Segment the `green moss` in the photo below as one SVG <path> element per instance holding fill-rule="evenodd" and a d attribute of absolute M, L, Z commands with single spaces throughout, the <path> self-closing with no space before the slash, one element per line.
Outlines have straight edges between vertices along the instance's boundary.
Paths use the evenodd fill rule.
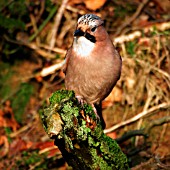
<path fill-rule="evenodd" d="M 51 126 L 50 123 L 54 120 L 53 116 L 59 113 L 61 120 L 63 123 L 59 133 L 57 133 L 57 139 L 64 139 L 63 142 L 64 148 L 63 152 L 67 155 L 69 154 L 69 158 L 66 157 L 67 162 L 74 167 L 74 160 L 78 161 L 78 164 L 83 165 L 83 169 L 99 169 L 103 170 L 110 169 L 115 170 L 113 169 L 127 170 L 128 166 L 126 156 L 125 156 L 116 142 L 104 134 L 101 125 L 97 119 L 92 107 L 87 104 L 83 105 L 79 104 L 78 100 L 76 99 L 73 91 L 60 90 L 56 92 L 51 96 L 50 101 L 51 105 L 45 111 L 45 116 L 51 120 L 46 122 L 46 127 Z M 54 129 L 56 129 L 56 124 L 58 124 L 58 120 L 51 124 L 54 124 Z"/>
<path fill-rule="evenodd" d="M 72 151 L 74 148 L 71 138 L 66 135 L 64 135 L 65 142 L 64 140 L 65 144 L 66 147 L 68 151 L 69 150 L 71 149 Z"/>
<path fill-rule="evenodd" d="M 0 63 L 0 81 L 1 79 L 0 84 L 0 98 L 4 100 L 10 96 L 11 96 L 12 90 L 13 90 L 12 88 L 12 84 L 10 80 L 12 76 L 15 73 L 12 70 L 10 65 L 6 63 Z"/>
<path fill-rule="evenodd" d="M 17 19 L 13 18 L 8 18 L 5 16 L 1 14 L 0 15 L 0 26 L 6 29 L 12 30 L 17 29 L 22 29 L 22 31 L 25 27 L 25 26 L 24 22 L 21 21 Z"/>
<path fill-rule="evenodd" d="M 118 5 L 120 6 L 115 6 L 115 11 L 114 9 L 115 17 L 123 18 L 127 16 L 129 13 L 129 16 L 131 12 L 133 14 L 136 9 L 136 8 L 135 4 L 134 6 L 131 4 L 126 3 L 126 9 L 124 6 Z"/>
<path fill-rule="evenodd" d="M 51 104 L 53 104 L 68 101 L 66 100 L 70 100 L 75 96 L 73 91 L 60 90 L 55 92 L 54 92 L 50 98 L 51 99 L 49 99 Z"/>
<path fill-rule="evenodd" d="M 83 106 L 83 110 L 84 110 L 86 114 L 87 112 L 89 116 L 90 115 L 91 118 L 95 120 L 97 119 L 97 118 L 91 105 L 87 104 L 84 104 Z"/>
<path fill-rule="evenodd" d="M 8 138 L 8 142 L 11 143 L 12 141 L 11 137 L 10 136 L 11 132 L 12 132 L 11 128 L 7 127 L 4 128 L 7 138 Z"/>
<path fill-rule="evenodd" d="M 12 100 L 12 106 L 15 116 L 16 120 L 20 123 L 21 123 L 23 114 L 24 114 L 25 108 L 27 104 L 29 101 L 31 94 L 32 96 L 33 90 L 33 86 L 27 83 L 22 83 L 20 86 L 19 90 L 18 91 L 15 95 L 15 96 Z"/>
<path fill-rule="evenodd" d="M 13 1 L 13 3 L 12 3 L 8 6 L 10 14 L 14 17 L 17 17 L 18 19 L 22 19 L 23 16 L 28 15 L 28 8 L 26 4 L 26 1 L 24 0 L 16 0 L 18 1 Z"/>
<path fill-rule="evenodd" d="M 26 152 L 28 151 L 23 151 L 21 157 L 22 155 L 22 159 L 16 161 L 16 164 L 14 169 L 30 169 L 31 166 L 35 167 L 36 170 L 48 169 L 48 162 L 51 160 L 47 159 L 47 154 L 39 154 L 38 151 Z M 36 164 L 39 163 L 38 165 Z"/>
<path fill-rule="evenodd" d="M 16 74 L 10 64 L 5 63 L 1 62 L 3 63 L 0 63 L 0 98 L 2 99 L 2 103 L 8 99 L 12 100 L 11 101 L 11 105 L 14 112 L 14 115 L 16 119 L 20 124 L 26 107 L 29 101 L 30 97 L 33 93 L 33 86 L 27 83 L 21 83 L 21 85 L 18 79 L 18 82 L 14 82 L 12 81 L 16 79 L 15 74 Z"/>
<path fill-rule="evenodd" d="M 135 48 L 137 43 L 135 42 L 137 41 L 131 41 L 129 42 L 128 42 L 126 46 L 127 50 L 127 51 L 131 56 L 135 55 L 135 50 L 136 52 Z"/>
<path fill-rule="evenodd" d="M 127 163 L 125 167 L 125 163 L 124 165 L 125 161 L 126 163 L 128 162 L 126 157 L 119 146 L 116 142 L 116 141 L 107 136 L 103 134 L 102 136 L 102 140 L 101 144 L 100 149 L 103 153 L 104 159 L 108 162 L 110 162 L 110 164 L 115 163 L 113 164 L 117 166 L 116 169 L 124 170 L 126 168 L 128 169 L 128 165 Z"/>
<path fill-rule="evenodd" d="M 110 166 L 109 167 L 107 162 L 103 160 L 103 158 L 99 156 L 96 150 L 97 149 L 91 149 L 90 152 L 92 156 L 93 168 L 93 169 L 108 170 L 114 170 L 115 168 Z"/>

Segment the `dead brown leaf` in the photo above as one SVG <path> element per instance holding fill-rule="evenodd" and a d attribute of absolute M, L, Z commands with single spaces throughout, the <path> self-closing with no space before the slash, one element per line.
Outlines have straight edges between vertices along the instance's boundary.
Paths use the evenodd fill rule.
<path fill-rule="evenodd" d="M 164 0 L 162 1 L 158 0 L 154 0 L 157 6 L 158 6 L 164 10 L 165 12 L 169 12 L 170 10 L 170 1 L 168 0 Z"/>
<path fill-rule="evenodd" d="M 10 101 L 6 101 L 5 105 L 3 109 L 4 110 L 0 110 L 0 127 L 11 127 L 13 131 L 16 131 L 19 126 L 19 125 L 15 119 L 13 111 L 10 105 Z"/>
<path fill-rule="evenodd" d="M 51 147 L 55 146 L 54 143 L 54 141 L 49 141 L 45 142 L 39 142 L 35 145 L 35 149 L 40 149 L 41 150 Z"/>
<path fill-rule="evenodd" d="M 87 6 L 85 7 L 89 9 L 89 10 L 93 10 L 94 11 L 100 8 L 105 4 L 106 0 L 99 0 L 101 1 L 97 0 L 70 0 L 69 3 L 69 5 L 79 4 L 83 3 Z"/>
<path fill-rule="evenodd" d="M 34 144 L 30 141 L 26 141 L 20 138 L 19 138 L 15 140 L 11 143 L 9 151 L 9 156 L 11 156 L 15 155 L 20 152 L 28 149 L 32 147 L 31 146 Z"/>
<path fill-rule="evenodd" d="M 8 153 L 9 149 L 9 144 L 8 140 L 6 136 L 2 135 L 1 137 L 0 135 L 0 145 L 3 145 L 3 147 L 0 153 L 0 157 L 2 157 L 6 155 Z"/>
<path fill-rule="evenodd" d="M 117 137 L 117 136 L 116 132 L 110 132 L 112 133 L 107 133 L 106 135 L 113 139 L 116 139 Z"/>
<path fill-rule="evenodd" d="M 102 108 L 104 108 L 108 107 L 113 106 L 114 102 L 121 102 L 122 101 L 123 93 L 122 89 L 118 88 L 119 87 L 115 86 L 111 93 L 109 95 L 102 103 Z"/>
<path fill-rule="evenodd" d="M 85 0 L 84 2 L 87 8 L 94 11 L 102 7 L 106 1 L 107 0 L 99 0 L 101 1 L 97 0 Z"/>
<path fill-rule="evenodd" d="M 40 149 L 39 153 L 49 152 L 48 153 L 48 158 L 55 156 L 57 154 L 61 154 L 61 153 L 57 146 L 54 145 L 54 141 L 49 141 L 45 142 L 39 142 L 35 145 L 34 149 Z"/>

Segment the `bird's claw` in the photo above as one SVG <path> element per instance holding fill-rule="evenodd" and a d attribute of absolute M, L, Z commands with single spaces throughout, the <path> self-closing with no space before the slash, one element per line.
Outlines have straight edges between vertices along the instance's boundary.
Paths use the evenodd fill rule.
<path fill-rule="evenodd" d="M 82 96 L 76 96 L 76 97 L 78 101 L 82 106 L 87 103 L 85 100 Z"/>
<path fill-rule="evenodd" d="M 96 116 L 100 121 L 100 116 L 98 115 L 97 110 L 94 105 L 95 104 L 91 104 L 91 105 Z"/>

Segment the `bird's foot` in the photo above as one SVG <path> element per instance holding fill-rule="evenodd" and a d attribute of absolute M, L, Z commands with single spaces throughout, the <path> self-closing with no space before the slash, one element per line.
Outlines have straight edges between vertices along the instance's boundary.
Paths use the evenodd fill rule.
<path fill-rule="evenodd" d="M 100 116 L 98 115 L 97 110 L 94 105 L 95 104 L 91 104 L 92 107 L 95 114 L 98 120 L 99 119 L 100 121 Z"/>
<path fill-rule="evenodd" d="M 100 108 L 96 108 L 94 104 L 91 104 L 92 107 L 95 114 L 97 118 L 101 123 L 103 129 L 105 129 L 106 125 L 104 120 L 102 116 L 101 108 L 99 107 Z"/>
<path fill-rule="evenodd" d="M 102 128 L 105 129 L 105 123 L 103 119 L 102 114 L 100 117 L 100 110 L 98 115 L 98 112 L 94 104 L 91 103 L 90 105 L 91 105 L 94 112 L 96 116 L 96 118 L 100 121 L 101 121 Z M 78 94 L 76 97 L 78 101 L 81 105 L 82 106 L 85 104 L 87 104 L 87 102 L 82 96 L 78 96 Z"/>
<path fill-rule="evenodd" d="M 85 100 L 82 96 L 76 96 L 76 97 L 78 101 L 82 106 L 87 103 Z"/>
<path fill-rule="evenodd" d="M 86 100 L 81 96 L 79 96 L 77 95 L 76 97 L 79 103 L 83 106 L 85 104 L 87 104 Z M 94 105 L 95 104 L 91 104 L 93 110 L 97 118 L 100 120 L 100 118 L 97 112 L 97 110 Z"/>

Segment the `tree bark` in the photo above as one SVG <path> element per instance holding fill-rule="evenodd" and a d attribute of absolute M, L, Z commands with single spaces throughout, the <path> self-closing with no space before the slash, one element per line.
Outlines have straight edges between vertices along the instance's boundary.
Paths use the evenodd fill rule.
<path fill-rule="evenodd" d="M 128 170 L 129 168 L 127 158 L 121 150 L 116 141 L 105 135 L 102 128 L 100 120 L 96 116 L 91 106 L 87 104 L 81 105 L 75 96 L 73 91 L 59 90 L 54 93 L 50 98 L 50 106 L 44 109 L 42 116 L 43 124 L 45 129 L 49 136 L 55 140 L 55 145 L 57 145 L 67 163 L 71 166 L 76 170 Z"/>

